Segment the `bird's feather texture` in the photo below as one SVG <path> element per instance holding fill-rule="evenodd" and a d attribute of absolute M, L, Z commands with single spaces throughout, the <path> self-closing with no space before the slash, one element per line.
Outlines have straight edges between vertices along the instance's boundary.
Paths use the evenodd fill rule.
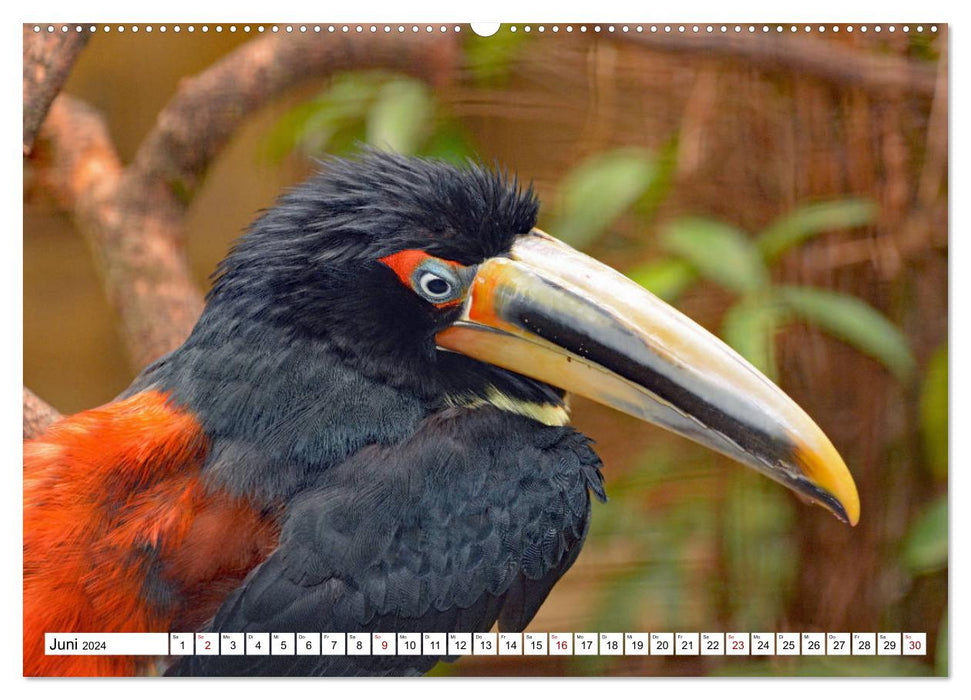
<path fill-rule="evenodd" d="M 584 437 L 569 428 L 543 426 L 529 419 L 485 407 L 474 409 L 449 409 L 425 422 L 415 436 L 393 449 L 369 447 L 329 472 L 319 485 L 301 494 L 288 508 L 278 549 L 231 595 L 208 628 L 213 631 L 382 631 L 486 631 L 499 619 L 504 630 L 521 630 L 531 620 L 551 588 L 575 560 L 587 532 L 591 494 L 603 499 L 600 463 Z M 172 673 L 191 675 L 356 675 L 421 673 L 435 664 L 436 657 L 303 657 L 197 657 L 185 657 Z"/>

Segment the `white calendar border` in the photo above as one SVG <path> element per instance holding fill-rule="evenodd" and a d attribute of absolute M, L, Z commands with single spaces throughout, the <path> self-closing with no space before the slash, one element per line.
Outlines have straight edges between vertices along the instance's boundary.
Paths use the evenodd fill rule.
<path fill-rule="evenodd" d="M 404 11 L 387 3 L 368 5 L 361 3 L 335 4 L 322 11 L 320 4 L 282 0 L 268 10 L 265 6 L 239 7 L 229 20 L 258 21 L 267 18 L 297 21 L 325 14 L 328 21 L 434 20 L 464 22 L 470 19 L 536 20 L 563 16 L 562 5 L 551 0 L 530 5 L 517 0 L 494 0 L 487 6 L 471 8 L 448 1 L 413 0 Z M 33 700 L 65 700 L 83 682 L 86 693 L 96 693 L 102 698 L 127 698 L 136 692 L 140 700 L 171 700 L 172 687 L 167 683 L 137 683 L 120 679 L 60 679 L 56 682 L 26 682 L 22 677 L 22 615 L 12 614 L 14 630 L 0 640 L 6 665 L 5 686 L 16 686 Z M 861 6 L 843 1 L 823 0 L 786 11 L 804 21 L 872 22 L 930 17 L 945 22 L 954 22 L 952 5 L 932 0 L 918 4 L 896 0 Z M 899 678 L 865 681 L 858 679 L 830 679 L 823 686 L 801 679 L 705 679 L 705 689 L 747 693 L 785 692 L 787 700 L 818 700 L 820 693 L 859 693 L 864 685 L 889 689 Z M 142 22 L 212 20 L 215 13 L 203 4 L 182 0 L 137 4 L 88 0 L 80 11 L 84 16 Z M 73 19 L 79 12 L 77 3 L 49 0 L 40 11 L 34 6 L 8 4 L 7 41 L 2 43 L 6 95 L 20 89 L 20 41 L 12 38 L 13 25 L 28 21 Z M 559 698 L 590 698 L 601 692 L 642 695 L 646 687 L 637 679 L 610 679 L 573 683 L 574 679 L 504 680 L 502 691 L 536 693 L 538 682 L 554 684 Z M 424 700 L 453 699 L 459 687 L 464 700 L 493 699 L 498 687 L 478 678 L 469 683 L 420 683 L 388 678 L 378 687 L 406 699 L 419 696 Z M 705 21 L 729 15 L 731 20 L 764 20 L 779 13 L 777 5 L 736 0 L 726 12 L 724 4 L 706 0 L 681 6 L 656 20 Z M 224 679 L 215 683 L 185 678 L 179 687 L 209 693 L 228 685 L 237 699 L 263 698 L 275 683 L 290 691 L 320 692 L 319 679 L 298 679 L 252 683 L 247 679 Z M 4 270 L 7 298 L 14 301 L 4 311 L 5 327 L 17 329 L 22 308 L 22 273 L 17 236 L 8 236 L 3 244 L 8 268 Z M 632 7 L 628 2 L 604 0 L 569 9 L 570 21 L 630 20 L 632 15 L 655 13 L 649 8 Z M 6 489 L 6 534 L 9 560 L 18 560 L 22 539 L 20 486 Z M 971 639 L 967 634 L 969 608 L 952 599 L 949 629 L 951 636 L 950 660 L 968 658 Z M 20 452 L 20 438 L 15 429 L 19 411 L 9 399 L 3 409 L 5 455 L 14 455 Z M 907 678 L 907 688 L 918 694 L 926 687 L 938 698 L 959 697 L 954 689 L 961 684 Z M 954 41 L 950 58 L 953 75 L 969 75 L 967 42 Z M 951 305 L 951 313 L 968 309 L 970 276 L 954 276 L 951 289 L 959 302 Z M 955 136 L 952 147 L 964 157 L 951 159 L 955 181 L 967 181 L 967 146 Z M 952 124 L 969 117 L 967 88 L 951 94 Z M 968 349 L 971 324 L 955 316 L 951 329 L 952 345 Z M 949 564 L 953 582 L 968 583 L 966 557 L 954 551 Z M 968 200 L 953 199 L 951 230 L 966 229 Z M 677 693 L 684 689 L 684 679 L 650 679 L 650 692 Z M 952 417 L 956 425 L 967 424 L 967 393 L 954 392 Z M 22 116 L 14 103 L 4 110 L 4 134 L 18 134 Z M 967 434 L 954 430 L 954 461 L 963 465 L 969 455 Z M 952 514 L 952 538 L 968 534 L 968 509 L 956 509 Z M 968 260 L 967 245 L 952 241 L 953 270 L 963 269 Z M 11 200 L 8 231 L 22 223 L 22 199 L 18 193 Z M 327 679 L 329 692 L 334 686 L 359 693 L 365 680 Z M 4 576 L 6 600 L 21 600 L 21 584 L 12 576 Z M 5 397 L 17 397 L 18 371 L 8 371 Z M 20 166 L 9 156 L 4 160 L 10 180 L 21 178 Z M 956 367 L 953 384 L 962 387 L 968 371 Z M 9 480 L 20 480 L 18 470 L 9 470 Z M 968 492 L 965 478 L 961 490 Z"/>

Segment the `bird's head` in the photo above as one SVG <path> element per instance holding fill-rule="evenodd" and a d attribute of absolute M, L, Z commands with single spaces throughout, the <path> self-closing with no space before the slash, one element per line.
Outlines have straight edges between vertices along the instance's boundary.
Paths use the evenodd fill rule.
<path fill-rule="evenodd" d="M 462 385 L 439 380 L 459 366 L 464 377 L 479 375 L 477 390 L 500 375 L 528 377 L 538 383 L 577 393 L 685 436 L 748 465 L 854 525 L 860 517 L 856 486 L 841 457 L 820 429 L 788 396 L 724 343 L 623 275 L 535 228 L 538 203 L 531 190 L 519 188 L 515 180 L 474 165 L 462 168 L 439 162 L 368 151 L 356 159 L 328 161 L 320 174 L 287 194 L 256 222 L 221 265 L 208 306 L 292 338 L 319 340 L 361 370 L 427 388 L 429 384 L 461 392 Z"/>
<path fill-rule="evenodd" d="M 255 222 L 220 265 L 207 306 L 264 326 L 275 326 L 281 333 L 324 341 L 351 361 L 374 373 L 404 374 L 407 368 L 421 377 L 429 373 L 437 355 L 435 334 L 457 320 L 479 263 L 508 254 L 517 236 L 528 233 L 535 226 L 538 203 L 530 190 L 522 191 L 514 181 L 475 165 L 461 170 L 445 163 L 367 150 L 359 159 L 330 159 L 319 174 L 284 195 Z"/>

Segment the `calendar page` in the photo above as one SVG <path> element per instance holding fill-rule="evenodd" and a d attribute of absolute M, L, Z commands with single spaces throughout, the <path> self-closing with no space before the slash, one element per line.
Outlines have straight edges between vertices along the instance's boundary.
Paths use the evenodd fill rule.
<path fill-rule="evenodd" d="M 873 677 L 948 676 L 948 165 L 949 29 L 943 22 L 650 22 L 632 5 L 624 22 L 303 22 L 25 23 L 23 29 L 24 676 Z"/>

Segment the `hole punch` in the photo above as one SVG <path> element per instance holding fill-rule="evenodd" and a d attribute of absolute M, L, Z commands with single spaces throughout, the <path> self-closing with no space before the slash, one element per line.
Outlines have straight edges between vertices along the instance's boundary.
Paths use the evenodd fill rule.
<path fill-rule="evenodd" d="M 501 27 L 500 23 L 471 23 L 471 28 L 474 33 L 481 37 L 488 37 L 497 33 Z"/>

